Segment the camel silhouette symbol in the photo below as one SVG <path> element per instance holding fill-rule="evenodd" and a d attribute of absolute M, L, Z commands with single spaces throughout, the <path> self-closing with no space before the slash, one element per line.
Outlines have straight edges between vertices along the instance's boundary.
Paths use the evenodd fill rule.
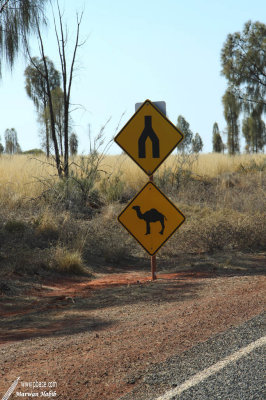
<path fill-rule="evenodd" d="M 146 231 L 145 235 L 149 235 L 150 233 L 150 223 L 157 222 L 158 220 L 161 224 L 161 230 L 159 233 L 162 235 L 164 232 L 165 227 L 164 220 L 167 219 L 166 217 L 157 210 L 154 208 L 151 209 L 142 214 L 140 210 L 140 206 L 136 206 L 138 205 L 131 207 L 136 211 L 138 219 L 141 219 L 145 220 L 146 224 Z"/>

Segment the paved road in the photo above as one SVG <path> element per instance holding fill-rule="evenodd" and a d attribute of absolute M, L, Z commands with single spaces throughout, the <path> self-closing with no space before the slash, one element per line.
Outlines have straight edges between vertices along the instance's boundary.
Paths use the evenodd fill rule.
<path fill-rule="evenodd" d="M 264 323 L 266 315 L 259 315 L 239 327 L 233 328 L 223 334 L 217 335 L 205 342 L 194 347 L 188 351 L 170 358 L 166 362 L 153 367 L 142 380 L 142 383 L 129 394 L 121 398 L 121 400 L 216 400 L 262 400 L 266 399 L 265 380 L 265 365 L 263 361 L 263 353 L 265 349 L 262 338 L 265 334 Z M 182 392 L 176 395 L 181 388 Z M 194 381 L 195 375 L 198 380 Z"/>

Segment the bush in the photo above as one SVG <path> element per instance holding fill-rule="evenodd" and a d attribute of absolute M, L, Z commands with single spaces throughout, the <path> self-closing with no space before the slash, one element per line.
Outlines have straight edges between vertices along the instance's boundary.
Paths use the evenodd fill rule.
<path fill-rule="evenodd" d="M 175 180 L 175 176 L 173 171 L 172 168 L 168 167 L 164 167 L 164 168 L 159 170 L 159 172 L 155 175 L 154 179 L 154 183 L 162 190 L 165 192 L 167 192 L 171 191 L 174 185 Z"/>
<path fill-rule="evenodd" d="M 34 221 L 34 225 L 36 226 L 36 230 L 37 234 L 42 236 L 44 239 L 53 241 L 57 239 L 59 234 L 59 229 L 58 224 L 54 215 L 47 210 L 39 217 L 39 218 Z"/>
<path fill-rule="evenodd" d="M 61 211 L 65 210 L 69 210 L 74 213 L 80 213 L 85 214 L 92 216 L 93 212 L 99 209 L 103 204 L 99 191 L 86 178 L 75 178 L 71 177 L 68 179 L 61 179 L 56 182 L 52 182 L 47 189 L 43 192 L 41 196 L 45 201 L 45 203 L 54 208 Z"/>
<path fill-rule="evenodd" d="M 31 149 L 23 152 L 21 153 L 27 155 L 32 155 L 36 156 L 45 155 L 45 152 L 43 150 L 36 148 L 35 149 Z"/>
<path fill-rule="evenodd" d="M 115 176 L 111 176 L 103 178 L 101 181 L 99 189 L 106 203 L 109 204 L 117 201 L 121 201 L 123 197 L 124 192 L 126 183 L 123 181 L 119 175 L 113 175 Z"/>
<path fill-rule="evenodd" d="M 254 159 L 252 160 L 251 160 L 247 163 L 246 164 L 240 163 L 238 167 L 237 166 L 237 171 L 244 173 L 257 172 L 259 172 L 266 171 L 266 160 L 264 159 L 257 161 L 257 163 Z"/>
<path fill-rule="evenodd" d="M 13 233 L 24 232 L 26 228 L 26 224 L 22 221 L 16 220 L 10 220 L 6 222 L 5 226 L 5 230 L 9 232 L 9 233 Z"/>
<path fill-rule="evenodd" d="M 253 251 L 262 250 L 266 250 L 266 214 L 259 214 L 248 216 L 244 214 L 237 213 L 231 210 L 217 211 L 212 211 L 206 207 L 206 211 L 202 210 L 198 213 L 193 212 L 193 216 L 184 223 L 180 229 L 169 241 L 162 251 L 164 255 L 171 255 L 183 253 L 211 253 L 222 250 L 237 250 L 244 251 L 248 250 Z"/>
<path fill-rule="evenodd" d="M 91 220 L 89 226 L 88 234 L 89 240 L 87 249 L 88 255 L 99 256 L 103 257 L 105 261 L 120 263 L 125 257 L 131 253 L 127 241 L 129 237 L 128 233 L 123 229 L 117 220 L 117 216 L 119 213 L 119 209 L 118 205 L 109 205 L 103 209 L 101 214 Z"/>

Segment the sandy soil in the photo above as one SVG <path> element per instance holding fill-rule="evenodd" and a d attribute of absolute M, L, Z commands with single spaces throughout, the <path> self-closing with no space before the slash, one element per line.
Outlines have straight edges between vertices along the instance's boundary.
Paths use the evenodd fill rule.
<path fill-rule="evenodd" d="M 4 394 L 16 378 L 20 376 L 20 382 L 10 399 L 16 398 L 16 391 L 29 392 L 41 392 L 37 389 L 25 389 L 21 382 L 56 382 L 57 386 L 53 398 L 65 400 L 107 400 L 116 399 L 128 392 L 141 380 L 146 370 L 154 364 L 164 361 L 171 356 L 182 352 L 201 341 L 242 323 L 263 311 L 265 304 L 265 276 L 260 272 L 266 260 L 265 255 L 255 256 L 246 256 L 248 269 L 210 270 L 198 267 L 189 270 L 158 274 L 158 281 L 152 282 L 148 273 L 141 271 L 128 271 L 124 273 L 108 274 L 99 274 L 95 280 L 74 279 L 49 279 L 33 285 L 24 285 L 23 290 L 17 291 L 12 286 L 10 281 L 5 281 L 0 298 L 0 310 L 3 323 L 0 329 L 0 397 Z"/>

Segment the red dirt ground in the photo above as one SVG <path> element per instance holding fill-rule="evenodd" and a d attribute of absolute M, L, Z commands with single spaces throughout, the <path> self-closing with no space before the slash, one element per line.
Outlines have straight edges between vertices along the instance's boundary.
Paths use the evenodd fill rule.
<path fill-rule="evenodd" d="M 145 272 L 131 272 L 120 274 L 103 275 L 94 280 L 88 280 L 84 282 L 69 280 L 47 281 L 40 286 L 34 286 L 19 297 L 1 299 L 1 316 L 5 318 L 5 326 L 0 329 L 0 395 L 4 394 L 15 379 L 20 376 L 23 382 L 57 382 L 56 399 L 67 400 L 115 400 L 133 388 L 141 379 L 147 369 L 154 364 L 164 361 L 169 357 L 184 351 L 195 344 L 241 323 L 262 312 L 265 304 L 265 278 L 260 274 L 236 274 L 220 275 L 207 271 L 185 271 L 159 275 L 158 281 L 152 282 Z M 20 391 L 27 391 L 20 386 Z"/>

